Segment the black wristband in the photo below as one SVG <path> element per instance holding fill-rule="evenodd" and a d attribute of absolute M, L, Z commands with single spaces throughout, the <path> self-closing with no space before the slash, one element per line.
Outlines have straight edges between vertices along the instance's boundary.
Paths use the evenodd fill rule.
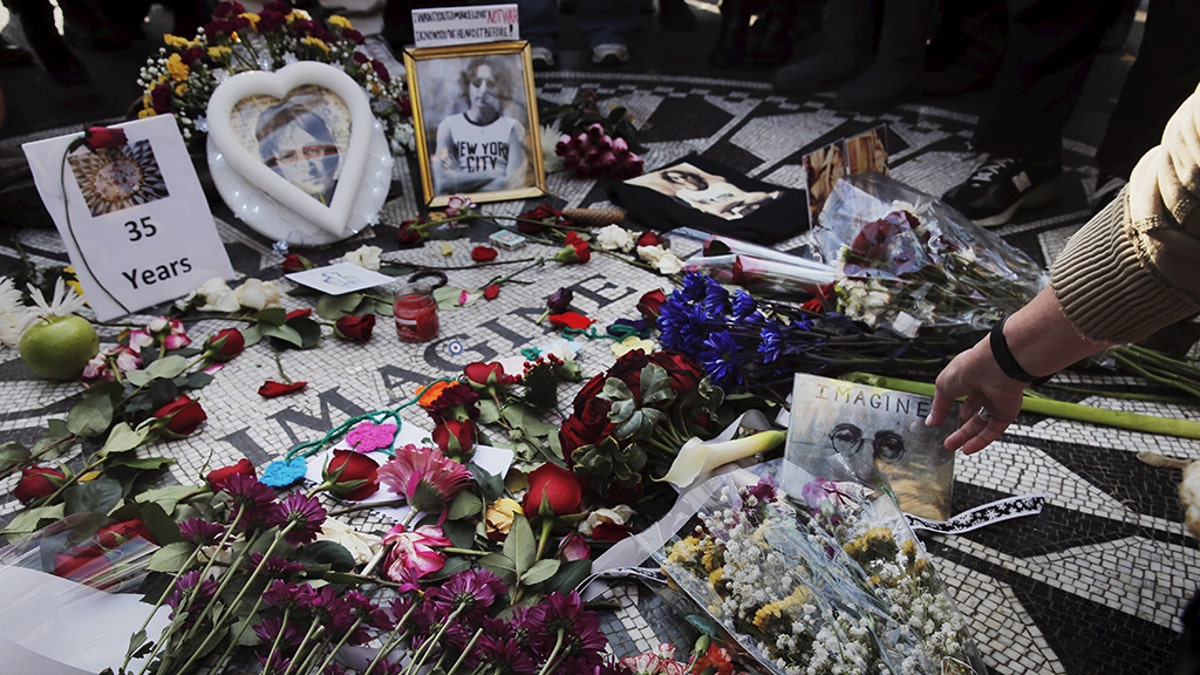
<path fill-rule="evenodd" d="M 1010 349 L 1003 333 L 1004 327 L 1009 317 L 1008 314 L 994 325 L 990 333 L 989 341 L 992 354 L 997 363 L 1006 376 L 1019 381 L 1036 385 L 1046 383 L 1055 373 L 1039 377 L 1030 374 L 1017 362 Z"/>

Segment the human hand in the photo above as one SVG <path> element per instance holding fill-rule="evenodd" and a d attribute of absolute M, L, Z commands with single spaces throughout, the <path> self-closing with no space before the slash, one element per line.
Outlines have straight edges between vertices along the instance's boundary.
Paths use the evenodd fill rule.
<path fill-rule="evenodd" d="M 1025 384 L 1004 374 L 995 361 L 986 338 L 970 349 L 956 356 L 937 377 L 935 393 L 931 411 L 925 424 L 933 428 L 947 421 L 954 400 L 963 397 L 959 412 L 959 426 L 943 443 L 948 450 L 962 449 L 964 453 L 971 454 L 984 448 L 999 437 L 1020 412 Z"/>

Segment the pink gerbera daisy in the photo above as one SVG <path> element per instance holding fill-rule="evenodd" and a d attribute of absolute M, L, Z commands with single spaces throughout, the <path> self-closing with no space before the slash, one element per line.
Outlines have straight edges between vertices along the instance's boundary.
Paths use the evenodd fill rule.
<path fill-rule="evenodd" d="M 471 473 L 460 463 L 446 457 L 436 448 L 420 447 L 410 444 L 396 449 L 396 454 L 378 470 L 379 481 L 396 494 L 405 497 L 411 507 L 420 511 L 432 512 L 445 509 L 454 496 L 471 480 Z"/>

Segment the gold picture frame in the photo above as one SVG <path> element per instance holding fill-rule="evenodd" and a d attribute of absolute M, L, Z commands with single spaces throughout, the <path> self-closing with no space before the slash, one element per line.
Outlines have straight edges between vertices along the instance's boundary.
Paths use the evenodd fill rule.
<path fill-rule="evenodd" d="M 546 193 L 530 46 L 525 40 L 405 50 L 403 55 L 412 107 L 418 160 L 425 203 L 433 208 L 446 205 L 452 196 L 465 196 L 478 203 L 538 197 Z"/>

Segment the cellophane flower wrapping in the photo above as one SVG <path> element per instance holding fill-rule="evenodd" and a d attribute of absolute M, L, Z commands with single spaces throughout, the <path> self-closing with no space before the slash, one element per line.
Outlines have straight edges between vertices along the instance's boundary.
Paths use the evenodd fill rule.
<path fill-rule="evenodd" d="M 886 493 L 851 475 L 837 479 L 817 478 L 798 465 L 781 470 L 785 460 L 775 460 L 749 470 L 742 469 L 712 478 L 680 497 L 699 505 L 694 518 L 661 550 L 651 552 L 675 588 L 683 592 L 729 634 L 760 672 L 787 674 L 846 673 L 985 673 L 963 620 L 933 569 L 928 555 L 908 527 L 898 507 Z"/>
<path fill-rule="evenodd" d="M 838 270 L 837 293 L 840 309 L 851 318 L 911 335 L 921 326 L 959 326 L 984 330 L 1005 314 L 1015 311 L 1029 301 L 1049 280 L 1042 266 L 995 234 L 980 227 L 939 200 L 883 175 L 869 173 L 840 179 L 824 207 L 814 237 L 820 257 Z"/>

